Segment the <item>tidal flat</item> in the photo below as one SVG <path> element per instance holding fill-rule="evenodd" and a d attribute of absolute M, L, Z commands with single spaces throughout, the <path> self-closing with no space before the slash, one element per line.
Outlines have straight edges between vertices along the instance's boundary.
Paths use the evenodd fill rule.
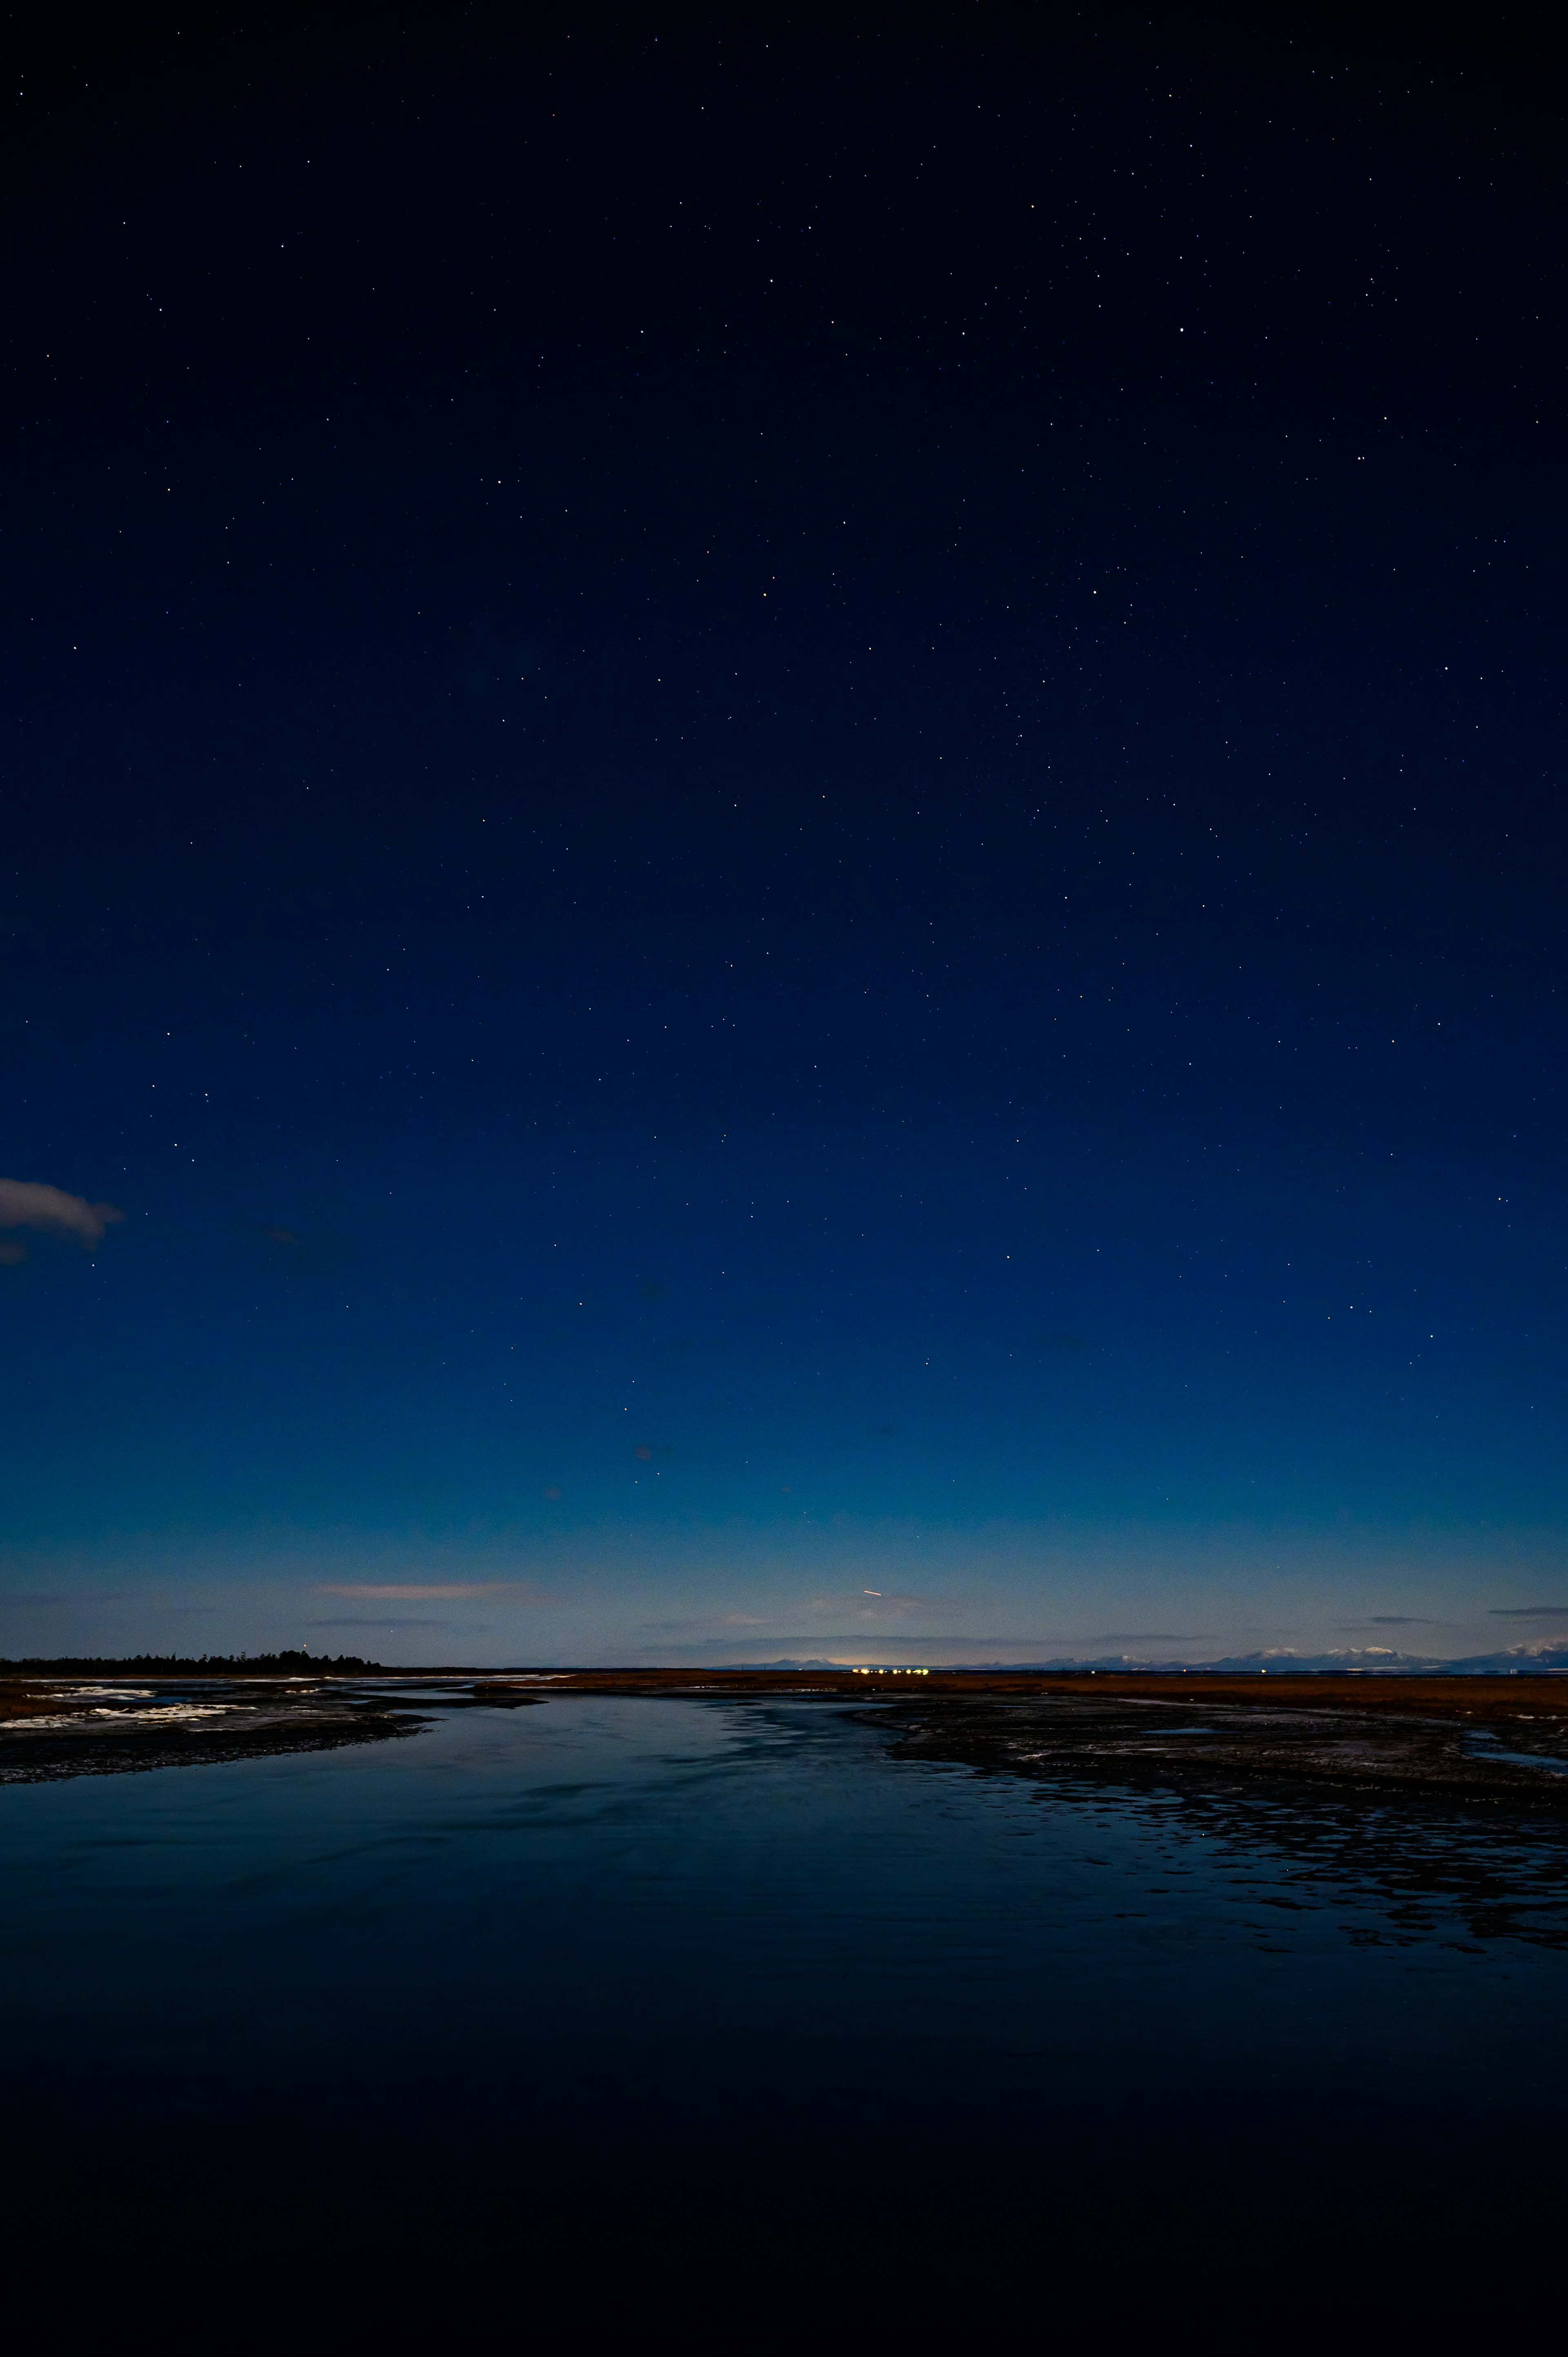
<path fill-rule="evenodd" d="M 497 1689 L 483 1675 L 398 1677 L 138 1676 L 134 1663 L 123 1674 L 78 1678 L 0 1677 L 0 1786 L 212 1764 L 374 1743 L 417 1735 L 432 1723 L 427 1705 L 435 1698 L 446 1711 L 480 1704 L 517 1706 L 535 1698 L 522 1686 Z"/>
<path fill-rule="evenodd" d="M 1561 1689 L 1350 1690 L 1324 1738 L 1322 1681 L 1279 1692 L 1101 1691 L 1101 1681 L 804 1674 L 371 1673 L 347 1679 L 119 1679 L 33 1682 L 32 1738 L 14 1714 L 3 1741 L 78 1744 L 77 1761 L 200 1764 L 203 1773 L 32 1770 L 0 1793 L 0 1975 L 23 2137 L 0 2162 L 0 2263 L 95 2275 L 106 2299 L 327 2297 L 449 2302 L 455 2287 L 507 2284 L 538 2313 L 557 2298 L 634 2321 L 664 2298 L 698 2316 L 758 2295 L 797 2315 L 1060 2317 L 1073 2300 L 1262 2296 L 1307 2284 L 1357 2302 L 1491 2280 L 1556 2231 L 1568 2040 L 1568 1822 L 1520 1790 L 1332 1773 L 1314 1779 L 1276 1764 L 1342 1738 L 1397 1761 L 1398 1738 L 1534 1744 Z"/>
<path fill-rule="evenodd" d="M 1332 1789 L 1344 1797 L 1393 1795 L 1547 1811 L 1568 1809 L 1568 1692 L 1559 1680 L 1390 1679 L 1385 1682 L 1186 1677 L 1162 1682 L 1099 1677 L 1019 1699 L 995 1694 L 943 1695 L 929 1709 L 900 1700 L 894 1705 L 903 1754 L 953 1760 L 1047 1778 L 1068 1775 L 1115 1784 L 1160 1784 L 1188 1792 L 1245 1787 Z"/>
<path fill-rule="evenodd" d="M 551 1695 L 618 1695 L 765 1703 L 787 1696 L 839 1697 L 896 1729 L 897 1757 L 948 1760 L 1047 1780 L 1063 1777 L 1194 1791 L 1248 1785 L 1336 1787 L 1344 1796 L 1395 1792 L 1540 1811 L 1568 1810 L 1568 1682 L 1562 1677 L 1240 1675 L 995 1673 L 826 1670 L 410 1670 L 349 1675 L 138 1676 L 134 1663 L 117 1675 L 0 1678 L 0 1784 L 193 1765 L 414 1737 L 432 1724 L 431 1711 L 535 1706 Z"/>

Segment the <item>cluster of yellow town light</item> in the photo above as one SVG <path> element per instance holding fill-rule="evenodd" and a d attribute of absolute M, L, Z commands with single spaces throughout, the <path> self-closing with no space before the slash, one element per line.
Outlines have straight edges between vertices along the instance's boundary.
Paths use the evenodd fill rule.
<path fill-rule="evenodd" d="M 856 1665 L 852 1668 L 852 1674 L 872 1675 L 890 1674 L 926 1675 L 930 1674 L 928 1668 L 902 1666 L 891 1667 L 879 1665 L 865 1666 Z"/>

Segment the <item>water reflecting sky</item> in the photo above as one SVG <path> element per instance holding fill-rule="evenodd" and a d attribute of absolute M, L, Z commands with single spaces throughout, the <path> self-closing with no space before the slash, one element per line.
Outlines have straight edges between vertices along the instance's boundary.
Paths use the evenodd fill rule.
<path fill-rule="evenodd" d="M 883 2269 L 1051 2282 L 1108 2266 L 1202 2276 L 1219 2269 L 1411 2264 L 1502 2251 L 1550 2201 L 1568 2032 L 1562 1831 L 1463 1819 L 1069 1789 L 892 1757 L 886 1721 L 809 1700 L 756 1705 L 570 1697 L 522 1711 L 454 1713 L 410 1743 L 9 1790 L 0 1795 L 0 1969 L 16 2104 L 39 2134 L 7 2167 L 5 2212 L 22 2248 L 90 2249 L 102 2264 L 345 2268 L 582 2270 L 688 2282 L 753 2274 L 838 2281 Z"/>

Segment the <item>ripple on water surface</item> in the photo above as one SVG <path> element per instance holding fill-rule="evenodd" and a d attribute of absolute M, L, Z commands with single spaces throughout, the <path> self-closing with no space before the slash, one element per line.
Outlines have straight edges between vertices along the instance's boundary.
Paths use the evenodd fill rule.
<path fill-rule="evenodd" d="M 334 2250 L 369 2264 L 484 2264 L 502 2243 L 522 2265 L 782 2266 L 804 2246 L 847 2268 L 869 2249 L 921 2269 L 1113 2265 L 1133 2233 L 1141 2265 L 1190 2271 L 1212 2246 L 1217 2213 L 1259 2268 L 1297 2264 L 1326 2237 L 1370 2259 L 1394 2221 L 1408 2250 L 1516 2232 L 1557 2186 L 1556 2131 L 1568 2050 L 1568 1865 L 1561 1823 L 1350 1798 L 1082 1781 L 908 1755 L 897 1716 L 814 1702 L 720 1703 L 555 1696 L 526 1712 L 440 1710 L 412 1742 L 0 1792 L 0 1851 L 8 1895 L 0 1956 L 25 2114 L 53 2123 L 9 2201 L 9 2233 L 38 2250 L 88 2217 L 106 2253 L 169 2247 L 239 2264 L 262 2237 L 296 2250 L 330 2219 Z"/>

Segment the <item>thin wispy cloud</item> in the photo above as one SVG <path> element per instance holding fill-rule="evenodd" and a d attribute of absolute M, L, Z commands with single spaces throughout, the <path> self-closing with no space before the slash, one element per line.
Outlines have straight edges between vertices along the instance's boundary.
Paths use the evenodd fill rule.
<path fill-rule="evenodd" d="M 1520 1608 L 1489 1608 L 1488 1617 L 1523 1618 L 1545 1618 L 1568 1620 L 1568 1604 L 1553 1605 L 1535 1605 Z"/>
<path fill-rule="evenodd" d="M 270 1224 L 242 1221 L 236 1223 L 235 1232 L 242 1243 L 267 1264 L 293 1277 L 334 1276 L 355 1252 L 352 1239 L 338 1232 L 320 1230 L 302 1231 L 285 1224 Z"/>
<path fill-rule="evenodd" d="M 651 1620 L 639 1624 L 644 1632 L 675 1635 L 691 1635 L 721 1629 L 730 1632 L 780 1627 L 782 1622 L 733 1612 L 695 1619 Z"/>
<path fill-rule="evenodd" d="M 1095 1641 L 1147 1642 L 1162 1641 L 1174 1642 L 1192 1642 L 1212 1638 L 1214 1631 L 1112 1631 L 1098 1632 Z"/>
<path fill-rule="evenodd" d="M 1437 1629 L 1451 1628 L 1463 1624 L 1429 1615 L 1372 1614 L 1360 1620 L 1337 1624 L 1343 1631 L 1352 1631 L 1382 1628 L 1388 1629 L 1425 1627 Z"/>
<path fill-rule="evenodd" d="M 366 1629 L 381 1631 L 446 1629 L 454 1624 L 445 1620 L 401 1616 L 389 1618 L 360 1615 L 332 1618 L 320 1618 L 308 1620 L 303 1625 L 315 1630 Z"/>
<path fill-rule="evenodd" d="M 530 1600 L 515 1582 L 492 1582 L 367 1584 L 361 1583 L 320 1584 L 317 1590 L 319 1594 L 360 1600 L 415 1601 L 476 1598 L 511 1594 L 516 1600 Z"/>
<path fill-rule="evenodd" d="M 892 1590 L 863 1588 L 858 1597 L 822 1596 L 811 1598 L 809 1609 L 839 1614 L 852 1611 L 867 1620 L 900 1616 L 908 1612 L 930 1609 L 932 1598 Z"/>
<path fill-rule="evenodd" d="M 95 1251 L 109 1226 L 124 1221 L 125 1213 L 110 1202 L 94 1202 L 46 1183 L 0 1178 L 0 1232 L 26 1229 L 63 1241 L 75 1242 L 90 1252 Z M 26 1257 L 27 1248 L 17 1237 L 0 1235 L 0 1265 L 15 1265 Z"/>

